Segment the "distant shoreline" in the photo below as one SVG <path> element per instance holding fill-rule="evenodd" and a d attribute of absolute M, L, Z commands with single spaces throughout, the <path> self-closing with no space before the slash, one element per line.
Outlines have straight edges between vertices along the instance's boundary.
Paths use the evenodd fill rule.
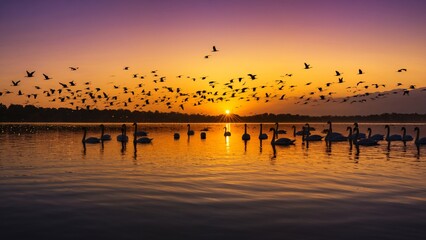
<path fill-rule="evenodd" d="M 40 108 L 30 105 L 25 106 L 19 105 L 11 105 L 7 107 L 4 105 L 0 104 L 0 123 L 21 123 L 25 122 L 30 123 L 96 123 L 100 122 L 107 123 L 137 122 L 154 123 L 220 123 L 227 122 L 268 123 L 281 122 L 285 123 L 324 122 L 330 121 L 337 122 L 384 123 L 426 123 L 426 114 L 408 113 L 410 114 L 394 113 L 387 113 L 371 115 L 333 116 L 315 116 L 292 114 L 276 114 L 266 113 L 247 116 L 241 116 L 233 114 L 229 115 L 217 115 L 191 114 L 172 112 L 133 111 L 125 110 L 75 110 L 67 108 Z"/>

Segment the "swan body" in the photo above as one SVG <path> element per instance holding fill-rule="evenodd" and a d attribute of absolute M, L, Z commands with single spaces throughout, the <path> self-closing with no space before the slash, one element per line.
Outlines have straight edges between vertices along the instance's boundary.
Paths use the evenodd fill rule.
<path fill-rule="evenodd" d="M 277 135 L 280 134 L 285 134 L 288 133 L 284 130 L 280 130 L 279 127 L 279 123 L 277 122 L 276 121 L 275 126 L 276 133 Z"/>
<path fill-rule="evenodd" d="M 409 141 L 413 141 L 414 139 L 411 135 L 407 135 L 406 133 L 406 129 L 407 128 L 403 127 L 401 128 L 402 132 L 403 130 L 402 141 L 406 142 Z"/>
<path fill-rule="evenodd" d="M 332 131 L 332 125 L 331 121 L 326 122 L 329 124 L 329 130 L 328 128 L 327 134 L 325 138 L 326 141 L 333 142 L 346 141 L 347 139 L 347 137 L 343 136 L 341 133 L 335 132 Z"/>
<path fill-rule="evenodd" d="M 294 145 L 295 140 L 293 140 L 286 138 L 280 138 L 276 140 L 275 139 L 276 134 L 276 130 L 275 128 L 271 128 L 270 131 L 273 131 L 273 136 L 271 142 L 272 145 L 278 145 L 285 146 Z"/>
<path fill-rule="evenodd" d="M 420 138 L 420 129 L 417 127 L 415 127 L 416 135 L 415 143 L 417 146 L 422 145 L 426 145 L 426 137 Z"/>
<path fill-rule="evenodd" d="M 265 133 L 262 133 L 263 128 L 263 124 L 260 124 L 260 128 L 259 139 L 262 140 L 269 138 L 267 137 L 269 136 Z"/>
<path fill-rule="evenodd" d="M 242 136 L 242 140 L 246 140 L 244 141 L 250 140 L 251 136 L 250 138 L 250 134 L 247 133 L 247 124 L 245 124 L 244 129 L 245 127 L 245 131 L 243 135 Z"/>
<path fill-rule="evenodd" d="M 225 132 L 224 133 L 225 138 L 227 136 L 231 136 L 231 132 L 227 131 L 227 129 L 228 128 L 224 127 Z"/>
<path fill-rule="evenodd" d="M 202 139 L 206 139 L 206 133 L 205 132 L 201 132 L 200 135 L 201 140 Z"/>
<path fill-rule="evenodd" d="M 108 134 L 104 134 L 104 132 L 105 128 L 103 124 L 100 125 L 101 129 L 101 140 L 104 141 L 108 141 L 112 139 L 110 135 Z"/>
<path fill-rule="evenodd" d="M 188 124 L 187 127 L 188 131 L 187 129 L 187 135 L 190 136 L 195 134 L 193 130 L 190 129 L 190 124 Z"/>
<path fill-rule="evenodd" d="M 142 137 L 138 139 L 134 139 L 136 140 L 133 142 L 137 143 L 146 144 L 151 143 L 153 139 L 152 138 Z"/>
<path fill-rule="evenodd" d="M 117 136 L 117 141 L 122 142 L 128 142 L 128 136 L 126 134 L 126 126 L 127 125 L 123 124 L 121 130 L 122 133 L 121 134 Z"/>
<path fill-rule="evenodd" d="M 147 132 L 143 131 L 137 131 L 137 124 L 135 121 L 133 124 L 135 127 L 134 136 L 147 136 L 148 134 Z"/>
<path fill-rule="evenodd" d="M 86 138 L 87 130 L 87 129 L 85 126 L 83 129 L 84 133 L 83 135 L 82 142 L 83 144 L 88 143 L 93 144 L 102 142 L 100 138 L 92 137 Z"/>
<path fill-rule="evenodd" d="M 385 129 L 387 129 L 387 132 L 385 140 L 389 142 L 392 141 L 402 141 L 402 136 L 400 135 L 394 134 L 396 135 L 390 135 L 390 128 L 388 124 L 387 126 L 386 124 Z"/>
<path fill-rule="evenodd" d="M 378 141 L 370 138 L 367 138 L 359 139 L 359 130 L 356 126 L 354 129 L 355 133 L 355 138 L 353 139 L 353 143 L 357 146 L 374 146 L 378 145 Z"/>
<path fill-rule="evenodd" d="M 180 139 L 180 134 L 178 133 L 174 133 L 174 139 Z"/>
<path fill-rule="evenodd" d="M 304 130 L 301 130 L 305 133 L 306 131 L 306 137 L 304 133 L 302 137 L 303 138 L 305 139 L 303 140 L 310 141 L 322 141 L 323 137 L 324 136 L 316 135 L 317 134 L 312 135 L 310 134 L 310 130 L 315 128 L 312 128 L 308 125 L 310 124 L 306 124 Z"/>
<path fill-rule="evenodd" d="M 292 127 L 293 129 L 293 135 L 294 137 L 298 136 L 302 136 L 307 134 L 307 129 L 305 128 L 302 129 L 304 130 L 296 131 L 296 126 L 293 125 Z"/>
<path fill-rule="evenodd" d="M 368 138 L 371 139 L 378 141 L 384 140 L 384 135 L 380 134 L 375 134 L 371 136 L 372 131 L 371 128 L 368 128 Z"/>

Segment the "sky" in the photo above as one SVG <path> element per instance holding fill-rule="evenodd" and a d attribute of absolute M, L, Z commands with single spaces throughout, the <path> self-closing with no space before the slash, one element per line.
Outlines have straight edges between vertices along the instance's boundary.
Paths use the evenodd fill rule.
<path fill-rule="evenodd" d="M 374 114 L 383 112 L 426 113 L 425 104 L 416 104 L 426 100 L 426 54 L 426 1 L 416 0 L 315 1 L 311 0 L 248 0 L 209 1 L 205 0 L 159 1 L 121 1 L 1 0 L 0 6 L 0 104 L 26 104 L 47 107 L 56 107 L 141 110 L 146 111 L 170 111 L 205 114 L 221 114 L 228 110 L 241 116 L 267 112 L 318 115 Z M 36 71 L 33 78 L 26 78 L 26 70 Z M 414 92 L 403 96 L 404 89 Z M 311 69 L 305 69 L 304 63 L 310 64 Z M 44 80 L 43 73 L 53 79 Z M 338 77 L 344 78 L 343 83 L 338 83 Z M 253 81 L 248 74 L 257 75 Z M 59 82 L 67 84 L 67 88 L 62 87 Z M 46 94 L 52 88 L 56 93 Z M 219 51 L 211 52 L 214 45 Z M 396 72 L 403 67 L 408 71 Z M 69 86 L 72 80 L 77 86 Z M 12 82 L 21 81 L 14 87 Z M 70 67 L 79 67 L 75 72 Z M 360 68 L 364 74 L 357 74 Z M 335 76 L 338 70 L 342 76 Z"/>

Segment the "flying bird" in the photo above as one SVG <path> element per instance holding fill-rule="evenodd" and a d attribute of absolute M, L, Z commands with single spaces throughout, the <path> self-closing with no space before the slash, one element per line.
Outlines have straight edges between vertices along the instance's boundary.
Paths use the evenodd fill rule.
<path fill-rule="evenodd" d="M 213 52 L 217 52 L 218 51 L 215 46 L 213 46 L 212 51 Z"/>
<path fill-rule="evenodd" d="M 44 80 L 48 80 L 53 79 L 51 78 L 47 75 L 43 73 L 44 79 Z"/>
<path fill-rule="evenodd" d="M 18 86 L 18 85 L 21 81 L 20 80 L 16 81 L 16 82 L 12 80 L 12 86 Z"/>
<path fill-rule="evenodd" d="M 256 79 L 256 75 L 252 74 L 248 74 L 248 76 L 252 79 L 250 80 L 255 80 Z"/>
<path fill-rule="evenodd" d="M 336 73 L 335 77 L 336 76 L 341 76 L 339 75 L 343 74 L 338 71 L 335 71 Z"/>
<path fill-rule="evenodd" d="M 406 72 L 408 70 L 404 68 L 400 68 L 402 69 L 398 69 L 397 72 L 404 72 L 402 71 Z"/>
<path fill-rule="evenodd" d="M 27 75 L 26 77 L 34 77 L 34 75 L 35 71 L 29 72 L 30 71 L 26 71 Z"/>
<path fill-rule="evenodd" d="M 304 63 L 305 68 L 303 69 L 308 69 L 313 68 L 309 65 L 311 64 Z"/>
<path fill-rule="evenodd" d="M 358 75 L 360 75 L 364 74 L 364 73 L 360 68 L 358 71 Z"/>
<path fill-rule="evenodd" d="M 75 71 L 79 69 L 79 67 L 69 67 L 71 71 Z"/>

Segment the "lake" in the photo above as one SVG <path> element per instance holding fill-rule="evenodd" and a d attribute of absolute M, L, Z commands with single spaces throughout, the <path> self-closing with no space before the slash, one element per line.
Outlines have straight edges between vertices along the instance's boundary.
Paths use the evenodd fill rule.
<path fill-rule="evenodd" d="M 389 147 L 384 140 L 378 146 L 354 148 L 347 141 L 327 145 L 324 141 L 305 143 L 297 135 L 295 145 L 271 147 L 271 124 L 264 124 L 263 129 L 270 137 L 266 140 L 258 140 L 259 124 L 247 124 L 251 140 L 245 142 L 240 138 L 244 132 L 244 124 L 190 124 L 196 135 L 187 137 L 187 124 L 139 124 L 139 130 L 148 131 L 152 144 L 133 144 L 132 140 L 126 146 L 116 140 L 121 124 L 105 124 L 105 132 L 112 135 L 112 140 L 99 144 L 82 144 L 83 126 L 89 127 L 88 136 L 100 136 L 99 124 L 62 123 L 10 124 L 2 123 L 0 127 L 0 230 L 2 239 L 422 239 L 426 234 L 426 147 L 416 148 L 414 142 L 393 142 Z M 420 127 L 422 136 L 426 136 L 426 124 L 395 124 L 390 124 L 392 134 L 401 134 L 401 126 L 407 127 L 407 133 L 415 137 L 414 127 Z M 364 133 L 370 126 L 374 133 L 385 134 L 384 124 L 361 124 L 359 129 Z M 281 123 L 280 128 L 289 132 L 279 136 L 293 139 L 292 124 L 300 129 L 302 124 Z M 352 123 L 335 123 L 332 130 L 344 133 Z M 327 123 L 312 123 L 313 133 L 322 135 L 321 130 L 327 128 Z M 208 128 L 206 139 L 200 139 L 200 129 Z M 132 125 L 127 122 L 127 134 L 132 139 Z M 224 138 L 224 126 L 233 134 Z M 172 138 L 175 131 L 180 133 L 179 141 Z"/>

